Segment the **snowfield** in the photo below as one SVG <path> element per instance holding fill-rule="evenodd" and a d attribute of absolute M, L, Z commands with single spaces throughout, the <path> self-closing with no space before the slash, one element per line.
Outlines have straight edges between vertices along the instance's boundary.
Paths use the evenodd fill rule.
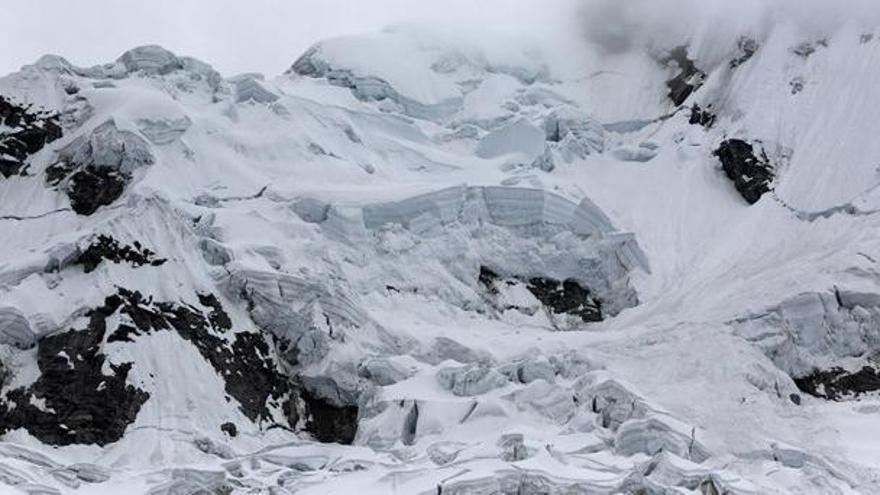
<path fill-rule="evenodd" d="M 220 75 L 206 63 L 153 46 L 134 48 L 108 64 L 85 69 L 48 55 L 0 82 L 0 493 L 150 494 L 243 493 L 289 494 L 880 494 L 880 139 L 880 90 L 880 37 L 850 22 L 818 35 L 795 22 L 777 22 L 756 32 L 737 25 L 713 34 L 707 25 L 642 44 L 609 45 L 613 37 L 571 40 L 571 58 L 519 39 L 488 39 L 414 26 L 318 42 L 278 77 Z"/>

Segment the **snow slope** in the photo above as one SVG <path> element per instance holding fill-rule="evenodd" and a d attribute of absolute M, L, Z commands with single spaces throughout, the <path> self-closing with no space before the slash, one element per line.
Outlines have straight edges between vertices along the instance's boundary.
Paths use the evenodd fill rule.
<path fill-rule="evenodd" d="M 880 490 L 880 400 L 871 386 L 880 335 L 878 215 L 874 100 L 880 42 L 852 23 L 817 36 L 796 24 L 779 22 L 762 30 L 707 34 L 706 27 L 616 49 L 579 39 L 570 49 L 584 56 L 568 61 L 517 40 L 485 40 L 415 26 L 320 42 L 274 79 L 250 73 L 225 79 L 205 63 L 152 46 L 133 49 L 112 63 L 85 69 L 51 55 L 0 80 L 5 171 L 0 179 L 0 374 L 0 491 L 31 493 L 617 493 L 875 493 Z M 739 193 L 757 167 L 771 171 L 771 181 L 753 205 Z M 750 144 L 753 156 L 723 164 L 716 152 L 734 139 Z"/>

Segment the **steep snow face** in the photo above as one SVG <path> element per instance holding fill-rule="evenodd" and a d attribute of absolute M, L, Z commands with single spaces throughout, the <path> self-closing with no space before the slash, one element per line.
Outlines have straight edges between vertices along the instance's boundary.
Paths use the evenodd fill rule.
<path fill-rule="evenodd" d="M 604 31 L 566 47 L 575 57 L 509 40 L 490 41 L 411 26 L 319 42 L 277 78 L 248 73 L 224 79 L 207 64 L 154 46 L 135 48 L 109 64 L 83 69 L 52 55 L 0 80 L 0 171 L 0 223 L 5 234 L 0 258 L 0 483 L 30 492 L 93 493 L 553 493 L 870 493 L 879 491 L 877 432 L 880 304 L 874 156 L 871 63 L 880 47 L 870 34 L 848 26 L 821 35 L 784 24 L 712 33 L 706 23 L 643 43 Z"/>

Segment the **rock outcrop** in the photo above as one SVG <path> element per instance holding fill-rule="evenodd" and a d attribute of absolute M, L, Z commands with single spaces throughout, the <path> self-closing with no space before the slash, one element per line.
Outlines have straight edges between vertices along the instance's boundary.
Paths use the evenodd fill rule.
<path fill-rule="evenodd" d="M 105 320 L 115 309 L 118 300 L 110 298 L 104 306 L 91 310 L 88 328 L 80 330 L 71 330 L 41 338 L 38 343 L 37 358 L 40 374 L 33 384 L 8 391 L 5 399 L 0 404 L 0 421 L 5 431 L 22 427 L 42 442 L 53 445 L 86 444 L 104 445 L 120 440 L 127 426 L 133 422 L 142 406 L 150 396 L 147 392 L 126 382 L 132 362 L 113 364 L 108 362 L 102 345 L 107 331 Z"/>
<path fill-rule="evenodd" d="M 746 141 L 739 139 L 728 139 L 720 144 L 714 153 L 721 161 L 723 170 L 729 179 L 733 181 L 737 190 L 750 205 L 756 203 L 763 195 L 771 190 L 771 186 L 774 179 L 774 168 L 763 150 L 756 150 L 754 146 Z"/>
<path fill-rule="evenodd" d="M 687 46 L 679 46 L 670 51 L 668 55 L 661 61 L 665 64 L 673 66 L 678 72 L 676 76 L 666 82 L 669 91 L 668 96 L 675 106 L 681 106 L 690 96 L 695 91 L 702 85 L 707 75 L 698 68 L 693 60 L 689 58 Z"/>
<path fill-rule="evenodd" d="M 822 370 L 818 369 L 809 374 L 796 378 L 795 382 L 799 389 L 814 396 L 835 401 L 858 398 L 863 395 L 871 394 L 880 391 L 880 367 L 876 365 L 866 365 L 855 371 L 849 371 L 839 367 Z"/>
<path fill-rule="evenodd" d="M 46 170 L 46 179 L 49 184 L 57 187 L 69 196 L 72 209 L 80 215 L 91 215 L 101 207 L 114 203 L 121 195 L 137 169 L 153 164 L 154 159 L 147 143 L 137 135 L 131 132 L 118 130 L 114 122 L 110 120 L 95 128 L 89 135 L 79 137 L 59 152 L 59 160 Z"/>
<path fill-rule="evenodd" d="M 0 94 L 0 174 L 5 178 L 26 173 L 28 157 L 38 152 L 47 144 L 59 139 L 63 134 L 58 115 L 54 113 L 37 111 L 29 107 L 19 105 Z"/>
<path fill-rule="evenodd" d="M 138 267 L 146 265 L 155 266 L 161 266 L 168 260 L 156 257 L 154 252 L 148 248 L 142 246 L 139 241 L 134 241 L 133 245 L 122 244 L 112 237 L 102 234 L 92 241 L 77 257 L 72 263 L 82 265 L 84 273 L 89 273 L 93 271 L 105 260 L 116 264 L 125 262 L 134 267 Z"/>

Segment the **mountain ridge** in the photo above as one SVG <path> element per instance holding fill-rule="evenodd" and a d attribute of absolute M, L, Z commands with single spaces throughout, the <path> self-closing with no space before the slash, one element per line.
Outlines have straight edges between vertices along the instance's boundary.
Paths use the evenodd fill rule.
<path fill-rule="evenodd" d="M 585 64 L 554 65 L 560 55 L 510 43 L 469 45 L 453 36 L 404 28 L 319 42 L 276 78 L 247 74 L 225 78 L 204 63 L 151 45 L 130 50 L 111 63 L 82 69 L 52 55 L 0 80 L 2 164 L 0 219 L 9 236 L 0 250 L 0 465 L 3 483 L 27 491 L 180 493 L 217 492 L 346 493 L 355 488 L 382 493 L 869 493 L 877 487 L 876 450 L 861 439 L 876 428 L 875 348 L 880 340 L 873 149 L 869 111 L 877 92 L 868 90 L 878 45 L 850 25 L 814 42 L 784 24 L 760 38 L 733 36 L 712 64 L 696 43 L 615 51 L 580 41 Z"/>

